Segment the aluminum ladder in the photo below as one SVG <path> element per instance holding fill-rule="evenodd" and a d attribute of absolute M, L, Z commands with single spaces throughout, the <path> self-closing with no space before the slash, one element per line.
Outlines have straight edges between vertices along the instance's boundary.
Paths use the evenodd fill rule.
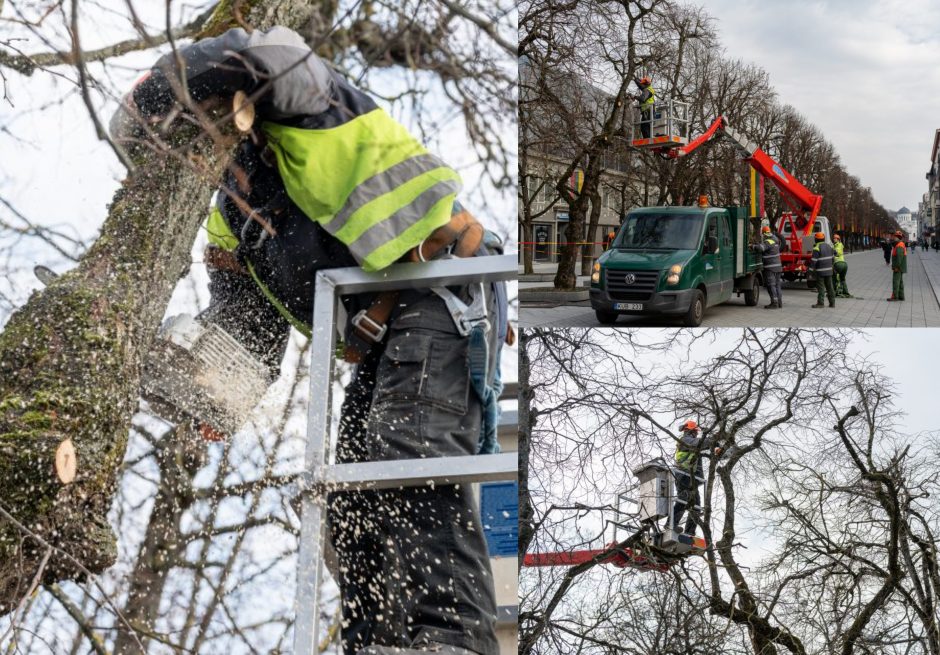
<path fill-rule="evenodd" d="M 518 461 L 516 451 L 492 455 L 462 456 L 341 464 L 334 464 L 330 446 L 332 424 L 332 385 L 339 300 L 340 295 L 511 280 L 517 277 L 517 259 L 514 254 L 391 265 L 377 273 L 368 273 L 357 267 L 323 270 L 317 273 L 310 354 L 310 394 L 304 471 L 299 480 L 301 531 L 299 545 L 293 652 L 298 655 L 312 655 L 318 652 L 319 616 L 319 598 L 323 575 L 323 556 L 326 533 L 324 488 L 341 486 L 344 490 L 375 489 L 512 480 L 518 480 Z"/>

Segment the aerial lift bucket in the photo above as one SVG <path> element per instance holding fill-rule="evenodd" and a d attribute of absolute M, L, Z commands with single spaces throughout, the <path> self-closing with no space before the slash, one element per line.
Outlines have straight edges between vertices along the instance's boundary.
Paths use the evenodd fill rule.
<path fill-rule="evenodd" d="M 654 104 L 651 109 L 639 108 L 636 113 L 636 118 L 633 123 L 633 137 L 631 141 L 631 146 L 640 149 L 648 149 L 662 151 L 686 145 L 688 141 L 689 127 L 688 123 L 689 109 L 688 103 L 680 102 L 668 98 Z"/>
<path fill-rule="evenodd" d="M 632 470 L 638 481 L 637 498 L 630 500 L 639 507 L 634 516 L 641 526 L 625 539 L 620 539 L 617 533 L 621 529 L 630 529 L 618 521 L 607 521 L 615 526 L 615 540 L 601 549 L 535 553 L 525 554 L 523 561 L 523 567 L 575 566 L 592 562 L 626 568 L 667 572 L 674 562 L 689 555 L 700 555 L 708 548 L 705 539 L 684 533 L 672 527 L 675 503 L 680 502 L 674 493 L 676 469 L 660 458 L 643 463 Z M 627 496 L 619 493 L 618 498 L 622 500 Z M 666 518 L 665 527 L 659 524 Z M 618 506 L 618 514 L 625 514 Z"/>

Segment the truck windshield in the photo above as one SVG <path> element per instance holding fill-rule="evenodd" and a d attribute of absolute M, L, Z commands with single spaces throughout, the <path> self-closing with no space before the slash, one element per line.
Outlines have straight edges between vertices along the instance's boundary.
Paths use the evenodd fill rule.
<path fill-rule="evenodd" d="M 678 214 L 664 213 L 658 214 L 642 213 L 628 215 L 612 247 L 623 249 L 655 249 L 688 250 L 697 249 L 699 241 L 704 214 Z"/>

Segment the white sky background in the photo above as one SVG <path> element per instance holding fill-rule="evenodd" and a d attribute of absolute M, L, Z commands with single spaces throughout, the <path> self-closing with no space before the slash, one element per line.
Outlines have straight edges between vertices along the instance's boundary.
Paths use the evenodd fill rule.
<path fill-rule="evenodd" d="M 767 70 L 780 101 L 791 105 L 822 130 L 841 157 L 848 172 L 859 177 L 863 186 L 870 186 L 875 198 L 888 209 L 898 210 L 903 204 L 914 211 L 927 188 L 925 179 L 935 130 L 940 127 L 940 3 L 936 0 L 709 0 L 689 3 L 702 6 L 716 19 L 715 25 L 728 57 L 754 63 Z"/>

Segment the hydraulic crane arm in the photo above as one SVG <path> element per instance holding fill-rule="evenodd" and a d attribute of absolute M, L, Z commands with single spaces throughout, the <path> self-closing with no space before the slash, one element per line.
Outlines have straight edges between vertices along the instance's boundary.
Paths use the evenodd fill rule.
<path fill-rule="evenodd" d="M 684 157 L 715 137 L 722 136 L 729 138 L 749 164 L 777 187 L 787 205 L 802 219 L 801 223 L 804 227 L 804 233 L 809 234 L 821 207 L 822 196 L 815 194 L 808 189 L 765 152 L 731 129 L 724 117 L 720 115 L 705 132 L 687 145 L 669 150 L 666 154 L 672 158 Z"/>

